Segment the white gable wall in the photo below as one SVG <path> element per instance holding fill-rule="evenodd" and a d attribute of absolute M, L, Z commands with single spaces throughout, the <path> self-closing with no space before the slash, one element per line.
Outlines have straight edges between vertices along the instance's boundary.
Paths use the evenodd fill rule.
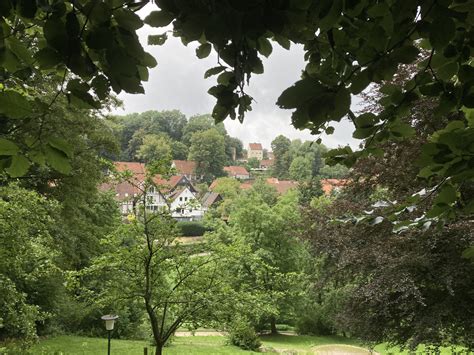
<path fill-rule="evenodd" d="M 204 212 L 200 203 L 196 196 L 188 188 L 183 189 L 171 203 L 171 213 L 173 218 L 181 218 L 191 220 L 200 220 L 203 216 Z"/>

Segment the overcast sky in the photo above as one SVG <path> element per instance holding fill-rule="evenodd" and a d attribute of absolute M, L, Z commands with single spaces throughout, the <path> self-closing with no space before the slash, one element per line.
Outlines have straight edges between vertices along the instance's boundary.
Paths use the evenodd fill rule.
<path fill-rule="evenodd" d="M 144 83 L 145 95 L 120 94 L 119 98 L 123 101 L 124 107 L 115 111 L 116 115 L 153 110 L 165 110 L 178 109 L 188 117 L 197 114 L 211 113 L 216 99 L 206 93 L 208 89 L 215 84 L 216 76 L 204 80 L 204 74 L 206 70 L 217 65 L 217 58 L 213 52 L 207 59 L 198 59 L 195 54 L 196 44 L 183 45 L 179 39 L 170 36 L 164 46 L 147 46 L 147 34 L 159 34 L 165 30 L 151 28 L 146 25 L 139 32 L 140 40 L 146 51 L 150 52 L 157 60 L 158 66 L 150 70 L 149 82 Z M 247 92 L 257 101 L 252 104 L 253 110 L 247 114 L 243 124 L 227 119 L 225 125 L 230 135 L 240 138 L 246 147 L 250 142 L 261 142 L 265 148 L 270 148 L 270 143 L 277 135 L 282 134 L 292 139 L 299 138 L 303 140 L 315 140 L 319 137 L 312 136 L 308 131 L 299 131 L 291 126 L 291 110 L 281 110 L 274 104 L 281 92 L 299 79 L 301 71 L 304 67 L 302 47 L 293 45 L 289 51 L 285 50 L 275 43 L 273 47 L 273 52 L 269 59 L 264 60 L 265 73 L 260 75 L 253 75 Z M 335 126 L 337 131 L 331 136 L 322 136 L 324 144 L 330 147 L 349 144 L 353 147 L 357 147 L 357 141 L 351 138 L 352 124 L 346 121 Z M 149 12 L 150 8 L 142 10 L 142 15 Z"/>

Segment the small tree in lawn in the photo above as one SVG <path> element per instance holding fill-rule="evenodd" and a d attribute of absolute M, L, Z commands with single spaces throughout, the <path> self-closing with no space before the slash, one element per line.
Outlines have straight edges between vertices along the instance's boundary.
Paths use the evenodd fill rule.
<path fill-rule="evenodd" d="M 164 176 L 169 170 L 169 162 L 161 161 L 153 167 L 149 167 L 145 181 L 135 183 L 140 192 L 136 202 L 137 207 L 134 214 L 128 217 L 128 222 L 121 225 L 106 241 L 108 252 L 97 259 L 90 269 L 96 276 L 100 270 L 106 271 L 104 287 L 95 297 L 99 299 L 110 298 L 117 300 L 128 299 L 141 299 L 148 317 L 154 341 L 156 345 L 156 354 L 162 354 L 163 348 L 177 329 L 184 323 L 197 324 L 208 318 L 213 298 L 220 294 L 215 289 L 219 284 L 217 280 L 217 265 L 215 256 L 189 247 L 184 248 L 175 241 L 179 234 L 176 224 L 167 211 L 148 211 L 146 204 L 148 192 L 152 187 L 159 188 L 152 180 L 157 172 Z"/>

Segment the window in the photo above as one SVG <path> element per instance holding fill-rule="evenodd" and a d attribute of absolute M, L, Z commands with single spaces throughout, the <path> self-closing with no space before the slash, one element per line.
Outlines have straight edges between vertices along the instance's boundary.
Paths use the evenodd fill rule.
<path fill-rule="evenodd" d="M 188 199 L 186 196 L 184 199 L 185 203 Z"/>
<path fill-rule="evenodd" d="M 179 200 L 180 202 L 183 201 L 183 197 L 180 197 Z"/>

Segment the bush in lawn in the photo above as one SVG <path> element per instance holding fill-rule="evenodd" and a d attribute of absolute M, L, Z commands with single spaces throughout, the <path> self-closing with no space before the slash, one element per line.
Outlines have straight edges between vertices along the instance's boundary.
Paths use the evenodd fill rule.
<path fill-rule="evenodd" d="M 228 330 L 229 336 L 228 334 L 229 341 L 231 344 L 239 347 L 245 350 L 257 350 L 261 345 L 260 340 L 252 324 L 247 320 L 242 318 L 238 318 L 232 322 Z"/>
<path fill-rule="evenodd" d="M 298 334 L 309 335 L 329 335 L 333 334 L 332 323 L 328 318 L 323 306 L 316 304 L 311 305 L 313 306 L 308 307 L 304 313 L 300 316 L 296 323 L 296 330 Z"/>
<path fill-rule="evenodd" d="M 199 236 L 203 236 L 204 234 L 207 230 L 205 226 L 202 223 L 198 222 L 194 222 L 190 221 L 192 222 L 178 222 L 177 225 L 183 236 L 192 237 Z"/>

